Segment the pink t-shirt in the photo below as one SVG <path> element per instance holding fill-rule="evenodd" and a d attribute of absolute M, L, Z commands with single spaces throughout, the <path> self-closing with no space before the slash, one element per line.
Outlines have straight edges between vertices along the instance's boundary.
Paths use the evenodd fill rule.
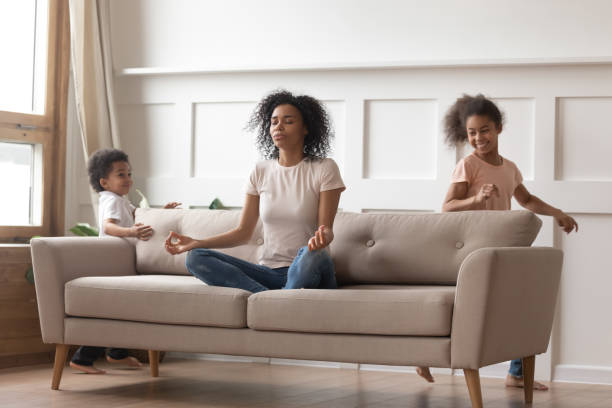
<path fill-rule="evenodd" d="M 259 162 L 251 174 L 246 190 L 247 194 L 260 196 L 260 216 L 263 224 L 264 242 L 264 251 L 258 263 L 273 268 L 289 266 L 297 254 L 299 248 L 307 245 L 309 239 L 318 227 L 318 209 L 320 192 L 336 189 L 345 189 L 338 167 L 332 158 L 323 159 L 304 159 L 295 166 L 287 167 L 281 166 L 277 160 L 268 160 Z"/>
<path fill-rule="evenodd" d="M 515 190 L 523 181 L 522 175 L 516 165 L 511 161 L 502 156 L 502 164 L 497 166 L 488 163 L 478 157 L 473 153 L 459 161 L 452 175 L 451 180 L 452 183 L 467 182 L 468 186 L 467 198 L 477 195 L 480 189 L 483 184 L 495 184 L 499 191 L 499 198 L 494 193 L 486 202 L 486 210 L 510 210 L 511 206 L 511 199 Z"/>

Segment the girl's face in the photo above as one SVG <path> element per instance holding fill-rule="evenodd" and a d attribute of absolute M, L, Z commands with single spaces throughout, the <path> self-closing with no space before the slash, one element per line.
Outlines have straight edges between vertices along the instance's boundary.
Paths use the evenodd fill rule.
<path fill-rule="evenodd" d="M 276 147 L 286 150 L 296 150 L 303 151 L 304 143 L 304 139 L 308 131 L 304 125 L 302 116 L 299 110 L 292 105 L 284 104 L 276 107 L 272 113 L 270 129 L 270 134 Z"/>
<path fill-rule="evenodd" d="M 485 155 L 489 153 L 498 153 L 498 136 L 502 129 L 500 124 L 499 128 L 488 116 L 480 115 L 472 115 L 466 120 L 466 125 L 469 144 L 474 148 L 476 153 L 480 155 Z"/>
<path fill-rule="evenodd" d="M 132 185 L 131 170 L 129 163 L 124 161 L 117 161 L 112 163 L 112 167 L 107 177 L 100 179 L 100 184 L 106 191 L 110 191 L 121 196 L 127 195 Z"/>

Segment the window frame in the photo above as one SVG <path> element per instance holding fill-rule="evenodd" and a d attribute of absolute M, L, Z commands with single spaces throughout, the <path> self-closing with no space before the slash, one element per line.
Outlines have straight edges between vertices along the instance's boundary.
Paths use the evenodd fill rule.
<path fill-rule="evenodd" d="M 27 226 L 8 226 L 0 225 L 0 242 L 26 242 L 33 236 L 63 235 L 64 231 L 66 130 L 67 93 L 68 89 L 70 42 L 68 0 L 49 0 L 48 44 L 47 55 L 45 109 L 42 115 L 14 112 L 0 111 L 0 141 L 41 144 L 43 149 L 42 166 L 42 204 L 41 225 Z"/>

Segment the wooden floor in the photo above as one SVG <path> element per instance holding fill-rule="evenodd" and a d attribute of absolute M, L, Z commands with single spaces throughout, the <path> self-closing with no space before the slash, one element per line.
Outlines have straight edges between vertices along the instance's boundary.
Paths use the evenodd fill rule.
<path fill-rule="evenodd" d="M 79 407 L 166 407 L 170 406 L 193 407 L 373 407 L 381 408 L 410 407 L 471 408 L 464 379 L 460 376 L 437 375 L 437 383 L 429 385 L 414 374 L 311 367 L 175 359 L 165 361 L 160 366 L 160 378 L 150 378 L 147 368 L 134 370 L 120 369 L 100 363 L 99 367 L 110 369 L 108 374 L 99 376 L 80 374 L 66 366 L 59 391 L 50 390 L 51 365 L 4 369 L 0 371 L 0 407 L 60 407 L 64 408 Z M 535 392 L 533 406 L 563 408 L 567 407 L 612 408 L 612 386 L 554 383 L 549 392 Z M 484 407 L 523 407 L 522 390 L 504 388 L 503 380 L 482 378 Z"/>

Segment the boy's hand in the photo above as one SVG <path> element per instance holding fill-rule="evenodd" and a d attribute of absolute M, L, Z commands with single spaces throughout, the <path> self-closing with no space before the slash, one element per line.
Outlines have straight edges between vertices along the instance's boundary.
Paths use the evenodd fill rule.
<path fill-rule="evenodd" d="M 169 203 L 168 203 L 162 208 L 167 209 L 172 209 L 176 208 L 182 204 L 183 203 L 177 202 L 171 202 Z"/>
<path fill-rule="evenodd" d="M 576 221 L 570 216 L 564 213 L 563 211 L 559 211 L 559 214 L 555 215 L 554 218 L 557 223 L 566 233 L 570 233 L 574 229 L 578 232 L 578 225 Z"/>
<path fill-rule="evenodd" d="M 138 239 L 146 241 L 147 240 L 152 236 L 153 232 L 153 230 L 151 226 L 145 225 L 141 223 L 136 223 L 138 224 L 134 224 L 134 226 L 130 228 L 131 236 L 138 238 Z"/>
<path fill-rule="evenodd" d="M 190 250 L 194 248 L 197 241 L 188 236 L 181 235 L 171 230 L 165 242 L 165 248 L 167 252 L 173 255 L 179 254 Z"/>
<path fill-rule="evenodd" d="M 331 243 L 334 237 L 333 231 L 329 227 L 322 225 L 315 231 L 315 235 L 309 239 L 308 244 L 309 251 L 312 251 L 324 248 Z"/>

